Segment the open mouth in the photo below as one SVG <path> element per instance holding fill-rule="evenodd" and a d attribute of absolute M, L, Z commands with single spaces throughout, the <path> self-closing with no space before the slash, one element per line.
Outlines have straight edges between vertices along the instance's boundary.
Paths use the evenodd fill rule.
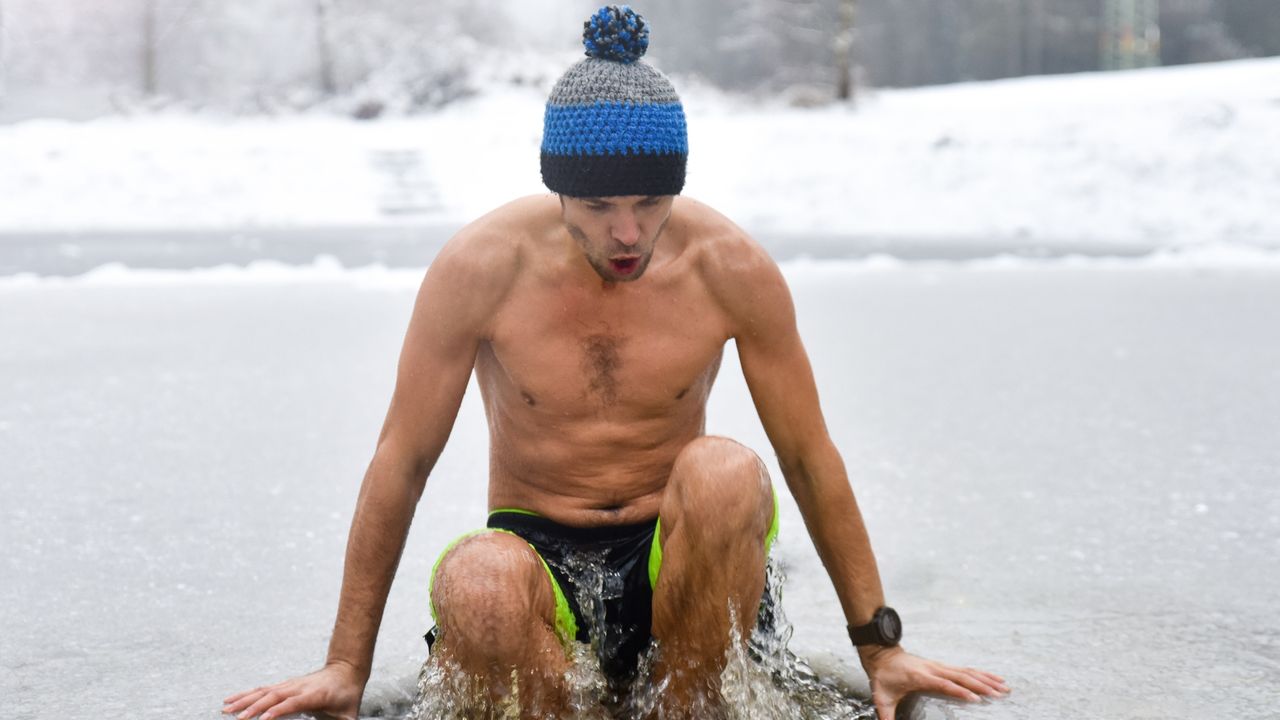
<path fill-rule="evenodd" d="M 627 257 L 625 258 L 611 258 L 609 262 L 614 271 L 622 275 L 628 275 L 634 272 L 639 266 L 640 257 Z"/>

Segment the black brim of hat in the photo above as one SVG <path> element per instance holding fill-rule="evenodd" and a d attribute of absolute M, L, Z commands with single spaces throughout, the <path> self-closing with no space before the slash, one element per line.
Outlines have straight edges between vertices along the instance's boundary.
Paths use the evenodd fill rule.
<path fill-rule="evenodd" d="M 543 152 L 541 156 L 541 171 L 544 184 L 554 192 L 573 197 L 649 196 L 676 195 L 682 191 L 685 179 L 687 156 L 683 154 L 648 154 L 642 153 L 619 155 L 556 155 Z"/>

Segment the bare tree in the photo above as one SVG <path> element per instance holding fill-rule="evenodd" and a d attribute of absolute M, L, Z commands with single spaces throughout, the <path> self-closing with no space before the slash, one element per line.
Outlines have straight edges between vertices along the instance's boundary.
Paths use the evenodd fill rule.
<path fill-rule="evenodd" d="M 1009 76 L 1016 76 L 1022 74 L 1023 70 L 1024 50 L 1023 1 L 1019 0 L 1004 0 L 1002 11 L 1004 17 L 1006 45 L 1005 74 Z"/>
<path fill-rule="evenodd" d="M 142 13 L 142 89 L 144 95 L 150 97 L 155 95 L 157 91 L 157 44 L 158 40 L 157 25 L 157 0 L 143 0 Z"/>
<path fill-rule="evenodd" d="M 319 82 L 321 92 L 326 96 L 333 96 L 337 91 L 332 53 L 330 43 L 328 16 L 333 0 L 316 0 L 316 24 Z"/>
<path fill-rule="evenodd" d="M 840 25 L 835 40 L 837 75 L 837 97 L 841 100 L 849 101 L 854 99 L 853 61 L 856 21 L 856 0 L 840 0 Z"/>
<path fill-rule="evenodd" d="M 0 100 L 5 106 L 62 96 L 84 102 L 93 95 L 62 92 L 77 87 L 126 97 L 164 95 L 187 103 L 253 111 L 299 108 L 329 96 L 333 108 L 358 107 L 374 101 L 390 111 L 411 111 L 446 104 L 509 72 L 499 58 L 528 39 L 528 27 L 500 20 L 523 0 L 141 0 L 0 0 Z M 645 0 L 644 10 L 655 31 L 651 60 L 668 72 L 695 73 L 723 87 L 766 93 L 784 91 L 802 99 L 855 98 L 864 68 L 874 85 L 905 86 L 1032 74 L 1099 70 L 1099 41 L 1106 29 L 1105 0 Z M 1147 21 L 1147 39 L 1160 42 L 1161 61 L 1168 64 L 1280 53 L 1280 19 L 1275 0 L 1159 0 L 1159 27 Z M 555 47 L 569 49 L 576 43 L 559 28 Z M 591 0 L 555 0 L 569 6 L 595 7 Z M 1126 5 L 1155 4 L 1155 0 L 1125 0 Z M 308 34 L 296 43 L 298 27 Z"/>
<path fill-rule="evenodd" d="M 7 49 L 6 36 L 7 27 L 5 22 L 4 5 L 3 0 L 0 0 L 0 105 L 2 105 L 6 96 L 7 61 L 6 54 Z"/>
<path fill-rule="evenodd" d="M 1023 43 L 1023 72 L 1031 74 L 1039 74 L 1044 72 L 1045 25 L 1047 21 L 1045 0 L 1026 0 L 1023 6 L 1024 14 L 1023 31 L 1025 35 Z"/>

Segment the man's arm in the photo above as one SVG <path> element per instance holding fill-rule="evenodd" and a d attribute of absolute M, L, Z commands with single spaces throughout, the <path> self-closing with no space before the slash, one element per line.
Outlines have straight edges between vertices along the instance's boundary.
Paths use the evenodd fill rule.
<path fill-rule="evenodd" d="M 788 486 L 794 496 L 819 555 L 832 580 L 848 625 L 869 623 L 874 611 L 885 603 L 874 554 L 843 464 L 825 425 L 812 372 L 796 326 L 793 302 L 780 270 L 758 245 L 743 237 L 733 242 L 733 252 L 716 252 L 718 268 L 707 270 L 713 289 L 729 316 L 745 379 Z M 1007 691 L 1001 678 L 982 671 L 956 668 L 909 655 L 899 648 L 862 647 L 858 648 L 882 720 L 892 720 L 897 702 L 910 691 L 936 692 L 973 700 Z"/>
<path fill-rule="evenodd" d="M 493 311 L 505 291 L 513 267 L 502 254 L 503 244 L 465 231 L 447 245 L 428 270 L 418 294 L 401 353 L 394 392 L 374 455 L 362 483 L 349 535 L 338 612 L 325 666 L 315 673 L 229 697 L 223 711 L 268 720 L 290 712 L 319 711 L 345 718 L 357 718 L 360 699 L 371 670 L 374 647 L 385 604 L 416 507 L 430 472 L 449 437 L 474 364 L 477 349 Z"/>

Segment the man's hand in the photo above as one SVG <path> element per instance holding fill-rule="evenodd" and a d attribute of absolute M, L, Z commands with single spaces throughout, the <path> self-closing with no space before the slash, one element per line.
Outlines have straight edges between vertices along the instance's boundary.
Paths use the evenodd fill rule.
<path fill-rule="evenodd" d="M 934 693 L 977 702 L 982 696 L 1001 697 L 1010 692 L 1002 677 L 990 673 L 970 668 L 960 668 L 929 660 L 909 654 L 899 647 L 859 647 L 859 654 L 870 681 L 874 705 L 880 720 L 894 720 L 898 703 L 910 692 Z"/>
<path fill-rule="evenodd" d="M 302 712 L 321 712 L 343 720 L 356 720 L 365 682 L 350 666 L 340 663 L 331 663 L 320 670 L 310 674 L 272 685 L 232 695 L 224 701 L 223 714 L 237 714 L 238 719 L 261 716 L 262 720 L 269 720 L 286 714 Z"/>

